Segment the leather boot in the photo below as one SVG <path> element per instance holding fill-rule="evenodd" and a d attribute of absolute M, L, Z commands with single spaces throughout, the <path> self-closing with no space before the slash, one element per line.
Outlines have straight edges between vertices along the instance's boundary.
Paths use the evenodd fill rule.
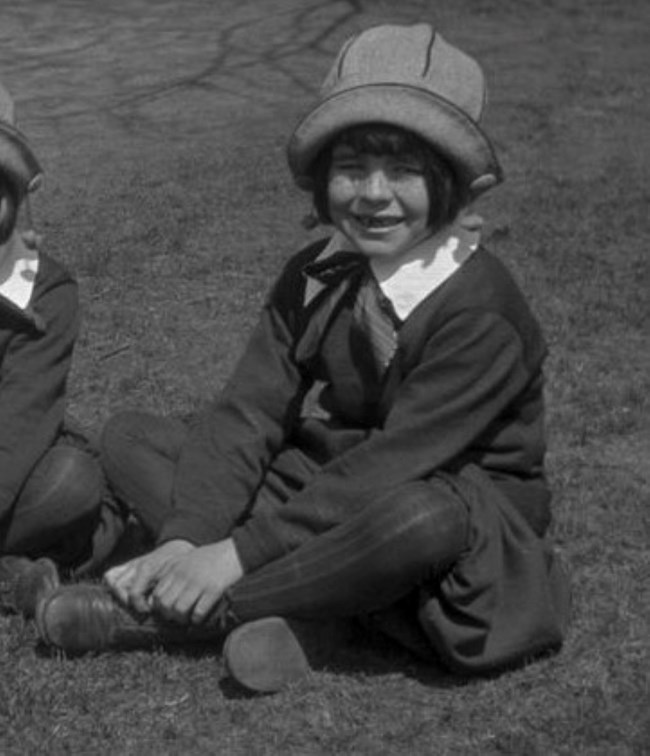
<path fill-rule="evenodd" d="M 46 595 L 38 604 L 36 615 L 37 626 L 41 639 L 48 645 L 62 650 L 71 655 L 103 651 L 111 649 L 122 650 L 202 642 L 217 642 L 223 639 L 224 634 L 217 622 L 201 626 L 183 625 L 161 620 L 152 615 L 139 615 L 124 606 L 116 600 L 107 588 L 98 584 L 76 584 L 62 587 Z"/>

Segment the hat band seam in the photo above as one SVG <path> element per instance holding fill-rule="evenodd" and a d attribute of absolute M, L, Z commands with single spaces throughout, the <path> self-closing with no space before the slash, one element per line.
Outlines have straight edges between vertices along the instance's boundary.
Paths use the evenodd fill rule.
<path fill-rule="evenodd" d="M 407 93 L 417 93 L 417 99 L 423 100 L 430 99 L 435 101 L 441 105 L 445 115 L 467 129 L 467 133 L 478 138 L 475 146 L 478 150 L 482 161 L 491 164 L 496 172 L 500 172 L 495 151 L 490 141 L 476 120 L 460 108 L 443 96 L 429 91 L 423 88 L 404 83 L 391 83 L 377 82 L 370 84 L 363 84 L 348 88 L 332 94 L 320 102 L 317 108 L 309 113 L 296 128 L 291 140 L 289 152 L 291 153 L 291 146 L 301 140 L 301 132 L 308 130 L 312 123 L 320 119 L 324 111 L 338 99 L 347 97 L 360 90 L 381 89 L 398 89 Z M 421 130 L 410 128 L 413 132 L 428 140 Z M 296 167 L 301 170 L 300 166 L 305 162 L 298 158 Z M 373 118 L 369 117 L 366 123 L 371 123 Z"/>

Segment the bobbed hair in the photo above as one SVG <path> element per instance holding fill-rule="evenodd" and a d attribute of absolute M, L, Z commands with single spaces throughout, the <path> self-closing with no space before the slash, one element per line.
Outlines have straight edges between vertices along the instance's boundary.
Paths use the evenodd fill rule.
<path fill-rule="evenodd" d="M 461 183 L 451 165 L 437 150 L 415 134 L 399 127 L 378 123 L 354 126 L 344 130 L 332 139 L 320 152 L 312 164 L 313 203 L 319 222 L 331 225 L 328 198 L 328 183 L 333 151 L 336 147 L 343 146 L 350 147 L 356 154 L 385 155 L 416 158 L 424 167 L 424 177 L 429 199 L 429 209 L 428 226 L 433 234 L 452 221 L 469 201 L 468 192 L 462 188 Z"/>

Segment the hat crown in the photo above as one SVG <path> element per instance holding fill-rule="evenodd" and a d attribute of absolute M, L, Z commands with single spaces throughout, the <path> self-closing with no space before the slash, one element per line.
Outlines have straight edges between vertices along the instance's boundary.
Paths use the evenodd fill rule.
<path fill-rule="evenodd" d="M 337 134 L 347 129 L 365 124 L 385 124 L 413 133 L 446 158 L 455 170 L 460 184 L 473 199 L 500 182 L 503 174 L 492 145 L 479 124 L 486 102 L 486 87 L 482 69 L 475 60 L 447 42 L 429 24 L 420 23 L 411 26 L 383 25 L 365 30 L 344 44 L 322 86 L 319 100 L 303 118 L 294 131 L 286 149 L 289 165 L 297 184 L 302 188 L 313 189 L 313 164 L 318 155 Z"/>
<path fill-rule="evenodd" d="M 356 87 L 378 85 L 388 85 L 411 86 L 435 97 L 444 99 L 462 111 L 476 122 L 480 121 L 486 98 L 485 81 L 482 70 L 476 61 L 448 43 L 428 24 L 421 23 L 409 26 L 384 25 L 371 28 L 352 38 L 343 46 L 321 88 L 321 96 L 325 98 Z"/>

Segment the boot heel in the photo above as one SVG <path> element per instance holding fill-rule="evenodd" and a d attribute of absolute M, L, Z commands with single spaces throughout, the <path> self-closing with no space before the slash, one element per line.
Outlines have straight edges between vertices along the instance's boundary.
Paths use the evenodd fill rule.
<path fill-rule="evenodd" d="M 298 635 L 298 625 L 279 617 L 270 617 L 244 624 L 232 631 L 224 643 L 224 660 L 229 674 L 241 685 L 253 691 L 262 692 L 275 692 L 302 679 L 310 673 L 311 667 Z"/>

